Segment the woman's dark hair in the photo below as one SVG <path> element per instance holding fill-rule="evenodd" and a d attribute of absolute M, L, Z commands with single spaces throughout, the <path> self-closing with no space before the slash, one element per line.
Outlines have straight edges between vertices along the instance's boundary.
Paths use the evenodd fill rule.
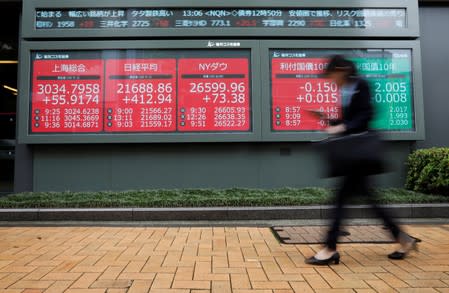
<path fill-rule="evenodd" d="M 351 61 L 345 58 L 341 55 L 333 55 L 329 60 L 329 62 L 325 72 L 326 75 L 331 73 L 334 72 L 346 72 L 345 78 L 348 79 L 352 78 L 357 76 L 357 69 L 354 63 Z"/>

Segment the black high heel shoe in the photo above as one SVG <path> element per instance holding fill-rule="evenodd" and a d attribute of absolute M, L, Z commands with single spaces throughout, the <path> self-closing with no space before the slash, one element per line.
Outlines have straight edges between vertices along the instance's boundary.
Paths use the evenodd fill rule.
<path fill-rule="evenodd" d="M 409 252 L 413 250 L 418 251 L 418 248 L 417 243 L 421 241 L 422 240 L 412 237 L 411 244 L 410 248 L 405 251 L 406 252 L 395 251 L 392 253 L 388 254 L 388 258 L 390 259 L 397 260 L 401 260 L 405 258 L 408 254 Z"/>
<path fill-rule="evenodd" d="M 334 262 L 335 264 L 339 264 L 340 258 L 340 254 L 337 252 L 336 252 L 330 257 L 331 258 L 319 260 L 321 259 L 316 259 L 315 256 L 313 256 L 305 260 L 306 265 L 307 264 L 316 265 L 328 265 Z"/>

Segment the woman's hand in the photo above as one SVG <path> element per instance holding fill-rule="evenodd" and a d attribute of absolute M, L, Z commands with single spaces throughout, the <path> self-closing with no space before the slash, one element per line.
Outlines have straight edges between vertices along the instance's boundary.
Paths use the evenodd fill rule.
<path fill-rule="evenodd" d="M 337 124 L 339 125 L 331 126 L 328 127 L 324 130 L 329 134 L 338 134 L 342 133 L 346 131 L 346 126 L 343 124 Z"/>

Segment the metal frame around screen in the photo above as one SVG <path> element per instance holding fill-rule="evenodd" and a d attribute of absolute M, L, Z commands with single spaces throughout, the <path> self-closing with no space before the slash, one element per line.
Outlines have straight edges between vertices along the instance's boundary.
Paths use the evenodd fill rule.
<path fill-rule="evenodd" d="M 137 143 L 150 142 L 154 143 L 161 142 L 227 142 L 250 141 L 259 141 L 261 137 L 260 120 L 261 107 L 260 100 L 260 85 L 253 80 L 260 80 L 259 42 L 244 40 L 219 40 L 219 42 L 240 42 L 240 47 L 231 48 L 227 47 L 207 47 L 208 42 L 216 40 L 181 41 L 170 40 L 166 41 L 74 41 L 48 42 L 21 42 L 20 65 L 18 116 L 18 143 L 25 143 Z M 248 132 L 203 132 L 193 133 L 189 132 L 175 133 L 144 133 L 140 132 L 126 133 L 65 133 L 61 134 L 45 133 L 29 134 L 29 120 L 31 84 L 31 51 L 46 50 L 50 51 L 61 50 L 73 51 L 80 50 L 106 50 L 109 49 L 156 49 L 207 49 L 211 50 L 236 49 L 250 49 L 251 65 L 250 69 L 251 77 L 250 81 L 251 87 L 252 130 Z"/>
<path fill-rule="evenodd" d="M 383 131 L 385 139 L 392 140 L 422 140 L 425 138 L 422 79 L 421 70 L 421 60 L 420 45 L 419 41 L 364 41 L 360 40 L 354 41 L 339 40 L 325 41 L 313 41 L 307 40 L 299 41 L 266 40 L 268 41 L 261 41 L 261 72 L 264 72 L 261 82 L 262 88 L 262 141 L 317 141 L 325 139 L 327 136 L 324 132 L 290 131 L 275 132 L 271 131 L 271 103 L 269 51 L 273 49 L 351 49 L 412 49 L 412 55 L 413 100 L 415 127 L 414 131 L 397 131 L 391 132 L 387 131 Z"/>
<path fill-rule="evenodd" d="M 150 2 L 142 0 L 104 0 L 100 1 L 82 0 L 67 0 L 63 1 L 47 0 L 25 0 L 23 4 L 23 23 L 22 38 L 26 39 L 39 38 L 93 38 L 104 37 L 108 38 L 121 37 L 149 37 L 153 38 L 190 37 L 216 37 L 219 33 L 220 37 L 230 37 L 241 36 L 252 37 L 256 36 L 263 37 L 271 36 L 276 37 L 290 37 L 299 36 L 332 38 L 337 37 L 386 37 L 415 38 L 419 36 L 418 0 L 337 0 L 305 0 L 301 1 L 293 0 L 268 0 L 264 1 L 254 0 L 240 1 L 242 0 L 232 0 L 216 2 L 207 2 L 199 0 L 155 0 Z M 121 30 L 115 29 L 64 29 L 38 30 L 34 29 L 35 10 L 39 8 L 46 9 L 95 8 L 134 8 L 132 7 L 169 8 L 237 8 L 332 8 L 406 8 L 408 28 L 400 29 L 357 29 L 351 28 L 347 29 L 287 28 L 272 29 L 256 28 L 231 28 L 227 29 L 213 28 L 179 29 L 175 28 L 160 29 L 156 28 L 142 29 L 125 29 Z"/>

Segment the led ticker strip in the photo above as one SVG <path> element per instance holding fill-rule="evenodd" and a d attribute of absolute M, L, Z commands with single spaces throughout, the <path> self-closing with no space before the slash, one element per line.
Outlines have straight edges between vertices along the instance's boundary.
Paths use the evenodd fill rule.
<path fill-rule="evenodd" d="M 244 50 L 231 52 L 219 51 L 203 53 L 204 57 L 188 56 L 183 52 L 161 53 L 156 57 L 147 51 L 105 51 L 41 53 L 33 53 L 33 67 L 30 126 L 31 133 L 101 133 L 164 132 L 168 133 L 181 132 L 251 132 L 250 69 L 249 51 Z"/>
<path fill-rule="evenodd" d="M 183 29 L 206 28 L 290 28 L 329 28 L 343 29 L 347 28 L 366 29 L 407 29 L 406 14 L 406 9 L 402 8 L 327 8 L 313 9 L 297 8 L 293 9 L 237 8 L 232 9 L 226 8 L 185 9 L 179 8 L 172 9 L 166 8 L 98 8 L 92 9 L 81 8 L 77 9 L 36 9 L 34 26 L 36 30 L 96 29 L 145 29 L 154 28 L 158 29 L 175 28 Z"/>

